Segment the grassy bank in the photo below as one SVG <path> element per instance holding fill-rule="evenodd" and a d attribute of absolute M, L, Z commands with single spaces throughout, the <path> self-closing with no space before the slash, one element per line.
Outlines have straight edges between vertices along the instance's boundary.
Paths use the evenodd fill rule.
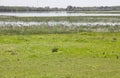
<path fill-rule="evenodd" d="M 120 14 L 120 11 L 83 11 L 85 12 L 81 12 L 81 13 L 94 14 Z"/>
<path fill-rule="evenodd" d="M 119 46 L 120 42 L 120 33 L 94 33 L 80 32 L 82 33 L 68 34 L 51 34 L 31 35 L 16 35 L 10 36 L 6 35 L 0 36 L 0 78 L 109 78 L 118 78 L 120 77 L 119 72 L 120 74 L 120 50 Z"/>
<path fill-rule="evenodd" d="M 0 35 L 24 35 L 39 34 L 56 34 L 54 33 L 59 34 L 68 34 L 73 33 L 88 32 L 120 32 L 120 26 L 98 26 L 100 25 L 96 26 L 60 26 L 62 25 L 56 26 L 50 26 L 46 25 L 38 26 L 14 26 L 8 25 L 10 26 L 0 26 Z"/>
<path fill-rule="evenodd" d="M 77 22 L 120 22 L 120 16 L 72 16 L 66 17 L 68 16 L 58 17 L 22 17 L 8 16 L 0 16 L 0 21 L 17 21 L 15 22 L 20 21 L 25 21 L 23 22 L 27 21 L 26 22 L 32 21 L 41 22 L 56 21 L 62 21 Z"/>

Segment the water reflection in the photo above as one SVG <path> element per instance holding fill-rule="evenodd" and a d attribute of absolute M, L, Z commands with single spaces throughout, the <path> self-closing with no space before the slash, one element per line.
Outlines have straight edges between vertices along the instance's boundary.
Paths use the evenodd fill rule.
<path fill-rule="evenodd" d="M 110 13 L 104 14 L 94 14 L 82 13 L 76 12 L 78 13 L 72 12 L 38 12 L 26 13 L 22 13 L 16 12 L 18 13 L 0 13 L 0 15 L 7 16 L 12 16 L 25 17 L 49 17 L 62 16 L 120 16 L 120 14 L 108 14 Z"/>

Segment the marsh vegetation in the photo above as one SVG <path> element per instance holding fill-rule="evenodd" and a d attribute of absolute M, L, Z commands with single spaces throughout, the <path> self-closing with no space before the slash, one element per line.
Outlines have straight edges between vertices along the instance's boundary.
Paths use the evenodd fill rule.
<path fill-rule="evenodd" d="M 119 72 L 120 74 L 120 46 L 119 48 L 120 40 L 120 17 L 118 16 L 80 16 L 58 17 L 25 17 L 5 16 L 0 16 L 0 70 L 0 78 L 109 78 L 118 78 L 120 77 Z M 59 23 L 52 26 L 48 24 L 50 21 Z M 39 25 L 30 24 L 30 22 L 35 22 L 39 23 L 44 22 L 44 23 Z M 72 25 L 68 26 L 62 23 L 66 21 Z M 74 22 L 80 23 L 79 26 L 71 24 L 76 23 Z M 82 22 L 86 23 L 86 25 L 81 25 Z M 103 22 L 101 23 L 103 24 L 95 24 L 96 22 L 99 23 Z"/>

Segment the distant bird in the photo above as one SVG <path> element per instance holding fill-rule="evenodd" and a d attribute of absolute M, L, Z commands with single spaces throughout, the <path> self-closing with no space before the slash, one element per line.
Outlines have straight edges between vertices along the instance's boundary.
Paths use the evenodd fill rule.
<path fill-rule="evenodd" d="M 52 53 L 58 52 L 58 48 L 53 48 L 52 51 Z"/>
<path fill-rule="evenodd" d="M 116 58 L 119 59 L 119 56 L 117 54 Z"/>

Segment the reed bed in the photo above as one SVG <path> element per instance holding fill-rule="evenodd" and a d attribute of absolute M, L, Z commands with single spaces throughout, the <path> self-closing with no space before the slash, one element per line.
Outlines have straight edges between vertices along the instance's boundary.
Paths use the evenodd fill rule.
<path fill-rule="evenodd" d="M 22 17 L 8 16 L 0 16 L 0 21 L 26 21 L 27 22 L 31 21 L 34 22 L 32 21 L 41 22 L 56 21 L 62 21 L 77 22 L 120 22 L 120 16 L 69 16 L 55 17 Z"/>
<path fill-rule="evenodd" d="M 8 25 L 6 26 L 0 26 L 0 35 L 21 35 L 19 34 L 23 35 L 38 34 L 63 34 L 68 33 L 66 34 L 73 33 L 88 32 L 120 32 L 120 26 L 115 25 L 117 26 L 64 26 L 60 25 L 56 26 L 50 26 L 46 25 L 38 26 L 16 26 Z"/>

